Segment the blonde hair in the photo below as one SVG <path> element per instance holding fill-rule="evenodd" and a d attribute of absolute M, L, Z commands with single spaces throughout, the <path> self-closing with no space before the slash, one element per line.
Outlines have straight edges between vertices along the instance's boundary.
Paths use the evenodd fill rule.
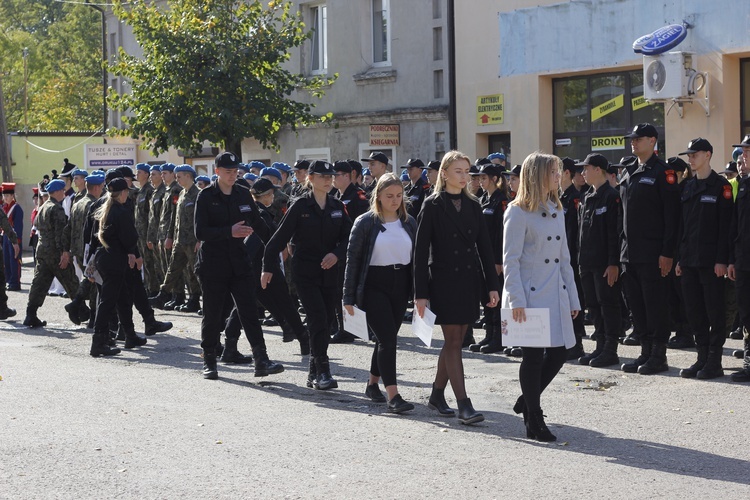
<path fill-rule="evenodd" d="M 379 195 L 386 189 L 394 185 L 401 186 L 403 195 L 403 185 L 400 179 L 392 173 L 386 173 L 379 178 L 370 198 L 370 209 L 378 218 L 382 222 L 384 222 L 384 218 L 380 201 L 378 199 Z M 401 204 L 397 210 L 398 218 L 404 222 L 408 221 L 408 215 L 403 196 L 402 199 Z"/>
<path fill-rule="evenodd" d="M 452 150 L 447 152 L 446 152 L 441 161 L 440 167 L 435 185 L 435 193 L 439 193 L 445 189 L 445 181 L 441 172 L 445 172 L 451 165 L 457 161 L 463 160 L 467 161 L 468 165 L 471 165 L 471 159 L 465 154 L 456 150 Z M 470 198 L 476 200 L 476 197 L 470 192 L 469 187 L 470 183 L 467 182 L 463 189 L 463 193 Z"/>
<path fill-rule="evenodd" d="M 123 191 L 110 192 L 105 202 L 94 212 L 94 218 L 99 221 L 99 226 L 97 236 L 102 245 L 105 249 L 109 249 L 109 244 L 104 239 L 104 231 L 106 227 L 108 217 L 113 204 L 118 203 L 116 200 Z"/>
<path fill-rule="evenodd" d="M 549 177 L 551 169 L 555 166 L 561 169 L 561 160 L 556 156 L 537 151 L 528 155 L 521 166 L 519 190 L 515 198 L 511 203 L 517 205 L 527 212 L 535 211 L 543 207 L 548 201 L 552 201 L 558 209 L 563 209 L 557 190 L 545 185 Z"/>

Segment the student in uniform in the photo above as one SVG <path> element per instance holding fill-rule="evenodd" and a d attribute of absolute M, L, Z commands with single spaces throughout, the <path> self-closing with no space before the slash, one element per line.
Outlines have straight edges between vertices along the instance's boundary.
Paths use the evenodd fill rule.
<path fill-rule="evenodd" d="M 388 398 L 387 411 L 391 413 L 401 413 L 415 409 L 414 405 L 405 401 L 399 393 L 396 381 L 396 364 L 397 336 L 411 292 L 411 266 L 413 245 L 416 232 L 416 221 L 408 214 L 404 199 L 404 190 L 396 176 L 388 173 L 380 178 L 372 194 L 370 211 L 356 219 L 349 240 L 344 285 L 344 306 L 348 314 L 353 315 L 354 304 L 366 312 L 367 322 L 375 337 L 375 346 L 371 360 L 369 380 L 364 394 L 375 402 L 387 402 L 378 387 L 378 382 L 382 377 Z"/>
<path fill-rule="evenodd" d="M 549 308 L 552 346 L 548 348 L 522 347 L 523 357 L 519 371 L 519 376 L 522 393 L 513 408 L 516 413 L 523 413 L 528 438 L 552 442 L 557 438 L 547 429 L 540 403 L 541 394 L 557 374 L 567 359 L 567 349 L 576 343 L 572 320 L 581 312 L 565 234 L 564 214 L 558 195 L 561 161 L 558 157 L 538 152 L 529 155 L 523 162 L 517 196 L 509 205 L 504 217 L 504 242 L 503 259 L 505 279 L 503 293 L 503 308 L 512 309 L 513 320 L 519 322 L 526 321 L 525 308 Z"/>
<path fill-rule="evenodd" d="M 461 347 L 467 329 L 478 317 L 483 282 L 488 292 L 488 300 L 482 300 L 490 307 L 495 307 L 499 299 L 499 285 L 492 248 L 486 225 L 481 218 L 482 209 L 475 197 L 468 192 L 470 161 L 466 155 L 458 151 L 449 151 L 442 159 L 434 194 L 425 200 L 420 214 L 414 256 L 415 310 L 422 318 L 428 303 L 436 316 L 435 323 L 441 325 L 445 341 L 440 353 L 429 406 L 443 416 L 454 416 L 455 412 L 449 407 L 443 394 L 449 380 L 459 407 L 459 421 L 467 425 L 485 420 L 483 415 L 475 410 L 466 394 Z"/>
<path fill-rule="evenodd" d="M 337 299 L 338 265 L 346 258 L 346 248 L 352 223 L 342 202 L 329 195 L 332 188 L 333 164 L 319 160 L 311 164 L 308 171 L 309 191 L 295 201 L 285 215 L 278 229 L 266 245 L 261 278 L 261 285 L 264 289 L 272 279 L 283 279 L 279 265 L 278 255 L 291 240 L 295 250 L 290 262 L 295 281 L 297 294 L 307 314 L 311 354 L 307 385 L 321 391 L 338 387 L 336 380 L 332 378 L 328 355 L 329 329 L 334 317 L 335 303 Z"/>
<path fill-rule="evenodd" d="M 440 169 L 440 161 L 430 161 L 423 169 L 426 173 L 427 178 L 427 182 L 429 186 L 429 189 L 426 196 L 433 194 L 437 179 L 438 173 Z"/>
<path fill-rule="evenodd" d="M 429 193 L 429 183 L 422 178 L 423 169 L 425 168 L 424 162 L 420 159 L 410 159 L 404 167 L 408 176 L 409 183 L 406 188 L 405 197 L 406 195 L 407 208 L 409 215 L 416 219 L 418 215 L 424 200 Z"/>

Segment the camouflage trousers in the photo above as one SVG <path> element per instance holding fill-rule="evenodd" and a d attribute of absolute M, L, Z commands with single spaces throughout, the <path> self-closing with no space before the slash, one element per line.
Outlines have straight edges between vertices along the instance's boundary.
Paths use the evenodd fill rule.
<path fill-rule="evenodd" d="M 159 289 L 164 279 L 164 274 L 161 270 L 160 262 L 157 261 L 157 254 L 156 249 L 152 250 L 149 250 L 145 243 L 141 245 L 139 242 L 139 250 L 143 258 L 144 282 L 146 286 L 147 292 L 155 294 Z"/>
<path fill-rule="evenodd" d="M 75 272 L 72 260 L 64 270 L 59 267 L 60 255 L 37 252 L 37 256 L 35 269 L 29 293 L 28 303 L 28 307 L 33 308 L 38 308 L 42 306 L 52 283 L 56 277 L 65 290 L 69 297 L 74 298 L 77 292 L 79 284 Z"/>
<path fill-rule="evenodd" d="M 183 293 L 186 282 L 188 291 L 191 295 L 200 295 L 201 292 L 200 285 L 194 270 L 195 262 L 196 258 L 195 245 L 187 245 L 175 244 L 172 249 L 170 261 L 164 281 L 161 287 L 162 291 L 173 293 Z"/>

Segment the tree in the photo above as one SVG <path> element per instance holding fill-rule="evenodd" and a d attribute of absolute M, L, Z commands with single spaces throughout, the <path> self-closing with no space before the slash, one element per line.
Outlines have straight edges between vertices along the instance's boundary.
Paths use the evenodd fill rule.
<path fill-rule="evenodd" d="M 247 137 L 254 137 L 265 147 L 278 147 L 277 134 L 282 127 L 289 126 L 294 131 L 298 126 L 329 121 L 332 114 L 317 116 L 312 113 L 313 105 L 295 101 L 289 97 L 295 92 L 309 92 L 316 97 L 322 96 L 323 87 L 331 84 L 335 78 L 308 77 L 288 71 L 281 66 L 289 59 L 288 49 L 300 46 L 309 36 L 299 13 L 294 13 L 290 2 L 269 2 L 266 7 L 260 1 L 214 0 L 167 0 L 166 8 L 145 0 L 126 2 L 114 0 L 113 13 L 131 27 L 143 56 L 130 55 L 121 50 L 117 59 L 110 67 L 111 72 L 124 78 L 131 90 L 118 95 L 111 91 L 110 106 L 126 112 L 124 132 L 136 139 L 143 139 L 156 155 L 172 147 L 194 151 L 200 151 L 202 141 L 206 140 L 239 154 L 241 141 Z"/>

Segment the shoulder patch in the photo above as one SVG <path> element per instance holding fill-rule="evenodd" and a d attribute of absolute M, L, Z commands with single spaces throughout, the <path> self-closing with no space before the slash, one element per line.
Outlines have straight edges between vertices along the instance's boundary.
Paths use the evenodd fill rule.
<path fill-rule="evenodd" d="M 365 192 L 360 190 L 357 194 L 358 194 L 359 199 L 362 201 L 367 201 L 367 196 Z"/>
<path fill-rule="evenodd" d="M 669 170 L 665 170 L 666 179 L 667 183 L 671 184 L 675 184 L 677 179 L 675 171 L 671 169 L 667 169 Z"/>
<path fill-rule="evenodd" d="M 723 197 L 728 200 L 732 200 L 732 189 L 731 185 L 728 184 L 723 187 Z"/>

